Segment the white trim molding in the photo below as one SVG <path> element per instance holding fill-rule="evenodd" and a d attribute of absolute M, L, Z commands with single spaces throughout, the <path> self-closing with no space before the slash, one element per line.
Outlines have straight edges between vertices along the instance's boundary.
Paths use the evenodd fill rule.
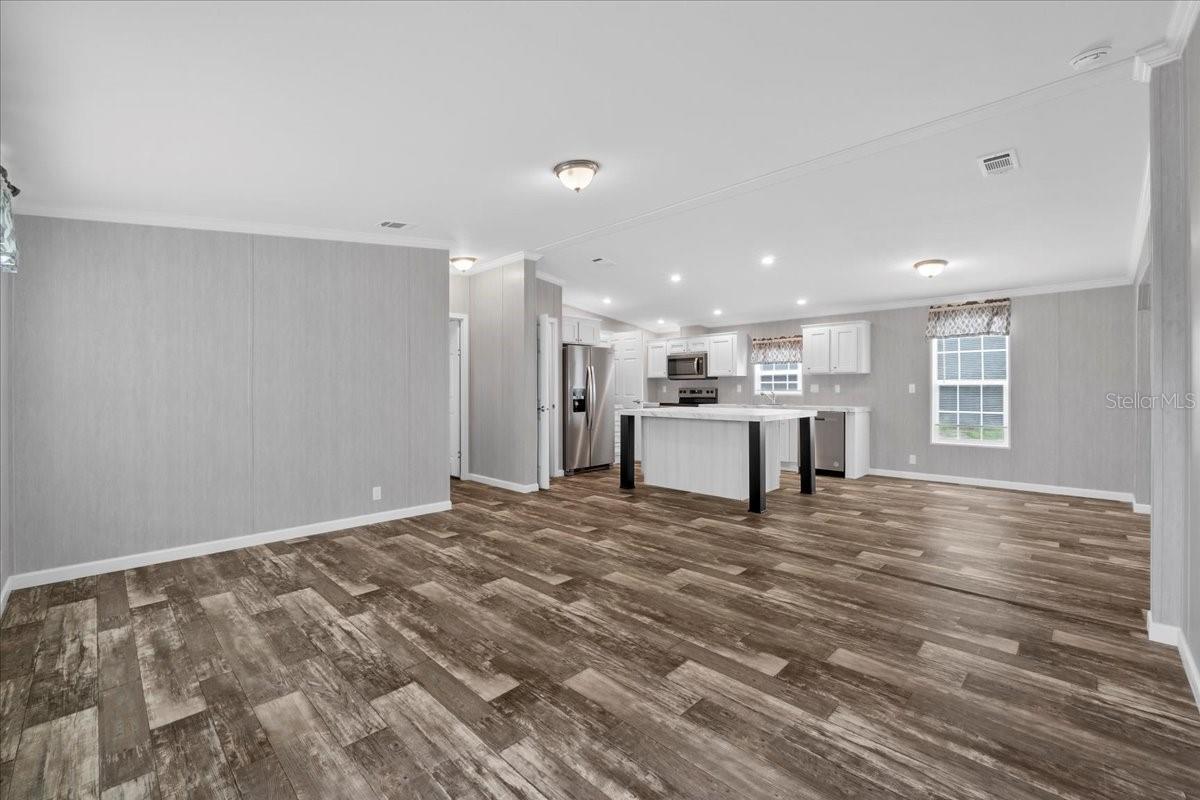
<path fill-rule="evenodd" d="M 459 479 L 469 473 L 470 441 L 469 437 L 470 423 L 469 415 L 470 403 L 470 379 L 469 314 L 450 312 L 448 318 L 460 320 L 460 380 L 459 384 L 460 404 L 460 436 Z"/>
<path fill-rule="evenodd" d="M 23 203 L 17 213 L 21 215 L 138 225 L 272 236 L 441 250 L 449 251 L 454 243 L 448 240 L 414 237 L 398 232 L 393 233 L 319 228 L 271 223 L 249 222 L 219 218 L 211 218 L 163 214 L 152 212 L 129 212 L 98 209 L 58 208 Z"/>
<path fill-rule="evenodd" d="M 1182 630 L 1179 635 L 1178 647 L 1186 676 L 1187 676 L 1197 707 L 1200 708 L 1200 667 L 1188 641 Z"/>
<path fill-rule="evenodd" d="M 452 510 L 451 502 L 447 500 L 350 517 L 307 524 L 287 528 L 108 558 L 12 575 L 5 583 L 0 598 L 0 611 L 6 603 L 10 591 L 83 577 L 139 567 L 314 535 L 334 532 L 399 519 Z"/>
<path fill-rule="evenodd" d="M 1142 260 L 1142 252 L 1148 239 L 1151 207 L 1151 166 L 1149 153 L 1147 153 L 1135 222 L 1130 255 L 1130 267 L 1131 283 L 1136 286 L 1140 281 L 1149 265 L 1150 258 Z"/>
<path fill-rule="evenodd" d="M 867 473 L 877 476 L 942 483 L 946 483 L 1056 495 L 1109 500 L 1133 504 L 1133 493 L 1107 490 L 1101 490 L 989 479 L 875 468 L 871 468 Z"/>
<path fill-rule="evenodd" d="M 1147 610 L 1145 614 L 1147 635 L 1150 641 L 1175 646 L 1179 646 L 1181 635 L 1181 630 L 1178 626 L 1155 622 L 1151 611 Z"/>
<path fill-rule="evenodd" d="M 476 474 L 468 473 L 464 475 L 464 480 L 467 480 L 498 488 L 520 493 L 530 493 L 539 491 L 539 487 L 537 483 L 529 484 L 522 484 L 482 475 Z"/>
<path fill-rule="evenodd" d="M 1154 68 L 1171 62 L 1180 58 L 1200 14 L 1200 0 L 1177 0 L 1164 35 L 1164 39 L 1151 46 L 1138 51 L 1133 61 L 1133 76 L 1135 80 L 1148 83 Z"/>
<path fill-rule="evenodd" d="M 527 260 L 535 262 L 540 261 L 543 257 L 541 253 L 526 251 L 518 251 L 513 253 L 476 264 L 469 270 L 465 272 L 454 270 L 452 274 L 471 276 L 513 263 Z"/>

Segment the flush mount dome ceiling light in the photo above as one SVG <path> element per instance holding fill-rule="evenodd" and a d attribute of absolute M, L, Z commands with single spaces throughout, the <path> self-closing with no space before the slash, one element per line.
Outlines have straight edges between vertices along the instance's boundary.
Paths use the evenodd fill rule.
<path fill-rule="evenodd" d="M 915 263 L 912 267 L 923 277 L 930 278 L 935 277 L 943 271 L 948 264 L 947 260 L 939 259 L 927 259 Z"/>
<path fill-rule="evenodd" d="M 465 272 L 470 270 L 477 260 L 475 257 L 463 256 L 459 256 L 450 258 L 450 264 L 457 270 L 461 272 Z"/>
<path fill-rule="evenodd" d="M 566 188 L 573 190 L 577 193 L 588 186 L 599 169 L 599 164 L 595 161 L 583 159 L 578 159 L 559 163 L 553 168 L 554 173 Z"/>

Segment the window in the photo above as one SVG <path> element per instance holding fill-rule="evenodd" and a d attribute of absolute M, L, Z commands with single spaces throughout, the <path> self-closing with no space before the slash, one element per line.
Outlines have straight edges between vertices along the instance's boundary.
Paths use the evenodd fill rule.
<path fill-rule="evenodd" d="M 775 393 L 789 393 L 802 394 L 801 362 L 777 362 L 755 364 L 754 379 L 754 394 Z"/>
<path fill-rule="evenodd" d="M 932 417 L 931 426 L 933 443 L 1007 447 L 1009 443 L 1009 365 L 1008 336 L 977 336 L 935 339 L 931 341 L 933 367 Z"/>

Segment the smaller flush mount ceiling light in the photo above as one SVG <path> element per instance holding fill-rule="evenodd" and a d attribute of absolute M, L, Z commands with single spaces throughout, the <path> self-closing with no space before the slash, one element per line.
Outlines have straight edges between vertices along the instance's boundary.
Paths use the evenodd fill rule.
<path fill-rule="evenodd" d="M 595 161 L 583 159 L 578 159 L 559 163 L 553 168 L 554 173 L 566 188 L 573 190 L 577 193 L 588 186 L 599 169 L 599 164 Z"/>
<path fill-rule="evenodd" d="M 665 324 L 665 320 L 661 318 L 657 320 L 656 324 L 660 325 L 664 325 Z"/>
<path fill-rule="evenodd" d="M 947 260 L 939 259 L 927 259 L 916 262 L 913 266 L 917 273 L 923 277 L 930 278 L 939 276 L 948 264 Z"/>
<path fill-rule="evenodd" d="M 463 256 L 459 256 L 450 258 L 450 264 L 457 270 L 461 272 L 466 272 L 470 270 L 477 260 L 475 257 Z"/>
<path fill-rule="evenodd" d="M 776 259 L 774 255 L 769 254 L 764 256 L 761 260 L 761 264 L 765 266 L 771 266 L 775 263 Z"/>
<path fill-rule="evenodd" d="M 722 310 L 718 308 L 713 310 L 713 315 L 715 316 L 719 316 L 723 314 Z"/>
<path fill-rule="evenodd" d="M 1107 44 L 1103 44 L 1079 53 L 1070 60 L 1070 66 L 1076 71 L 1081 71 L 1089 69 L 1098 65 L 1107 59 L 1111 50 L 1111 45 Z"/>
<path fill-rule="evenodd" d="M 612 301 L 611 297 L 606 297 L 602 298 L 602 303 L 603 303 L 607 305 L 612 303 Z"/>
<path fill-rule="evenodd" d="M 673 283 L 678 283 L 682 280 L 682 276 L 678 273 L 670 274 L 670 281 Z"/>
<path fill-rule="evenodd" d="M 796 305 L 801 306 L 806 305 L 808 301 L 807 300 L 806 298 L 800 298 L 796 300 Z"/>

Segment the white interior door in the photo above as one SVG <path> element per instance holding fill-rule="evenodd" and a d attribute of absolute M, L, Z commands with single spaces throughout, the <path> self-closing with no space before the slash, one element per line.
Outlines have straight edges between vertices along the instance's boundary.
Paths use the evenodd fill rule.
<path fill-rule="evenodd" d="M 644 398 L 645 377 L 644 362 L 645 350 L 641 332 L 612 333 L 610 342 L 613 352 L 613 373 L 614 409 L 637 407 Z M 615 428 L 615 455 L 620 453 L 620 427 L 618 418 Z M 641 437 L 635 433 L 635 458 L 640 458 L 640 449 Z"/>
<path fill-rule="evenodd" d="M 461 320 L 453 318 L 449 319 L 449 424 L 450 446 L 450 476 L 461 477 L 461 380 L 462 353 L 461 348 Z"/>
<path fill-rule="evenodd" d="M 553 350 L 553 334 L 548 315 L 542 314 L 538 319 L 537 421 L 538 425 L 537 469 L 539 489 L 550 489 L 551 465 L 551 439 L 552 397 L 551 367 Z"/>

